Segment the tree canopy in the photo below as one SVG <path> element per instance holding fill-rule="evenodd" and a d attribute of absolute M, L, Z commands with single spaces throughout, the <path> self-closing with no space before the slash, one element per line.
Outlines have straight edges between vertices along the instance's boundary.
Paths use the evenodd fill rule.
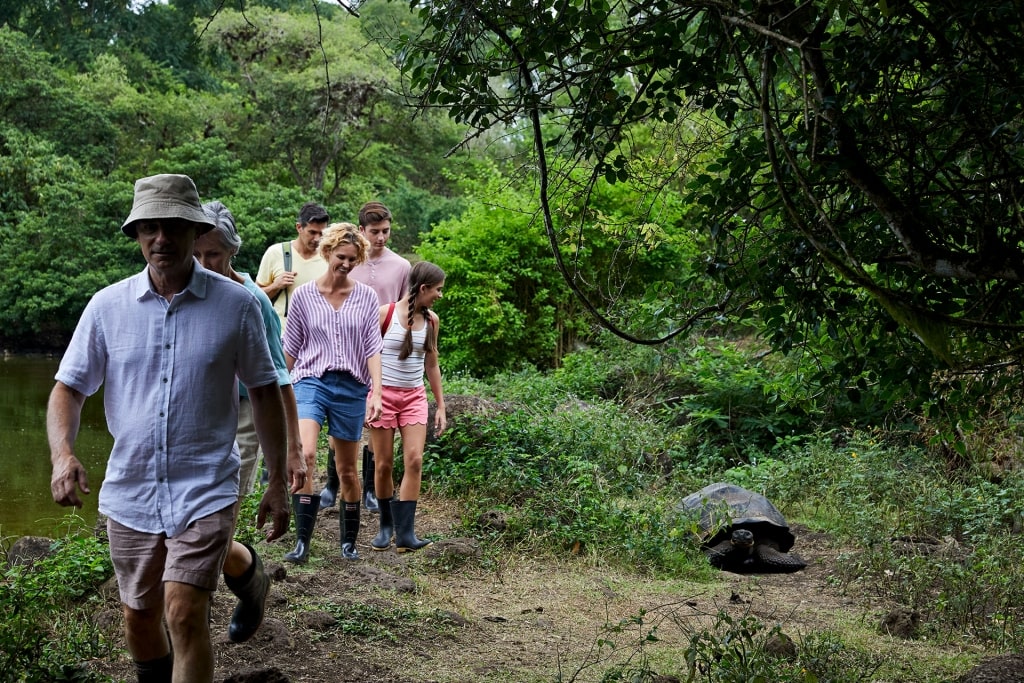
<path fill-rule="evenodd" d="M 622 282 L 646 275 L 629 260 L 617 261 L 618 277 L 583 284 L 581 264 L 565 259 L 564 275 L 608 326 L 624 336 L 654 340 L 672 333 L 666 322 L 693 321 L 696 310 L 715 316 L 759 314 L 775 347 L 785 351 L 811 339 L 832 338 L 839 361 L 827 369 L 849 382 L 863 377 L 865 356 L 873 356 L 891 382 L 906 381 L 916 368 L 924 385 L 935 370 L 976 371 L 1020 364 L 1024 273 L 1022 187 L 1024 76 L 1019 48 L 1023 31 L 1014 2 L 932 2 L 584 0 L 444 1 L 416 3 L 425 30 L 404 36 L 399 53 L 407 87 L 428 107 L 441 107 L 479 133 L 497 127 L 529 137 L 540 182 L 539 202 L 555 254 L 590 238 L 598 222 L 577 211 L 573 230 L 559 220 L 602 183 L 628 183 L 646 190 L 649 199 L 638 203 L 632 236 L 639 253 L 646 249 L 641 226 L 657 222 L 663 196 L 677 193 L 692 209 L 686 220 L 707 235 L 703 256 L 706 271 L 720 285 L 700 309 L 690 299 L 661 326 L 641 328 L 618 296 Z"/>
<path fill-rule="evenodd" d="M 802 382 L 875 401 L 973 405 L 993 388 L 1020 387 L 1022 308 L 1021 114 L 1020 23 L 1012 2 L 858 3 L 839 1 L 504 0 L 500 2 L 375 0 L 323 4 L 297 0 L 41 3 L 16 0 L 0 9 L 0 338 L 5 344 L 59 346 L 94 290 L 139 268 L 138 253 L 117 234 L 136 178 L 163 171 L 193 175 L 204 199 L 221 199 L 234 211 L 244 243 L 235 266 L 253 272 L 265 247 L 291 234 L 298 205 L 320 200 L 338 220 L 352 220 L 363 201 L 382 200 L 396 212 L 394 248 L 411 257 L 435 259 L 449 272 L 448 295 L 438 305 L 454 350 L 441 358 L 448 368 L 484 374 L 524 363 L 552 368 L 572 349 L 598 339 L 595 322 L 632 341 L 652 345 L 685 333 L 760 334 L 780 353 L 801 353 Z"/>

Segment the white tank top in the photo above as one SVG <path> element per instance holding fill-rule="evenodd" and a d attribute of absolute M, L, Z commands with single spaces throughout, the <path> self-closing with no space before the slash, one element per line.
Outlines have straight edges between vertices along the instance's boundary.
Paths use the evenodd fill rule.
<path fill-rule="evenodd" d="M 429 323 L 419 330 L 413 330 L 413 351 L 405 360 L 399 360 L 399 355 L 406 333 L 397 316 L 393 316 L 389 327 L 384 335 L 381 355 L 382 373 L 382 384 L 386 386 L 408 388 L 415 388 L 424 384 L 424 361 L 425 355 L 424 346 Z"/>

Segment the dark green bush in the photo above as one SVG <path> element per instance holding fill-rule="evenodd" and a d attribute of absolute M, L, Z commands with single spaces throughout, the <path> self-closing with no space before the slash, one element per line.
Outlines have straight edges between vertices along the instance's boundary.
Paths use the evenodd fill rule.
<path fill-rule="evenodd" d="M 0 680 L 24 683 L 40 683 L 58 681 L 99 682 L 105 680 L 82 666 L 85 661 L 110 655 L 112 647 L 90 617 L 98 598 L 94 590 L 113 573 L 106 546 L 92 536 L 80 538 L 70 536 L 54 542 L 54 554 L 29 566 L 17 565 L 6 568 L 0 580 L 0 614 L 6 615 L 0 621 Z"/>

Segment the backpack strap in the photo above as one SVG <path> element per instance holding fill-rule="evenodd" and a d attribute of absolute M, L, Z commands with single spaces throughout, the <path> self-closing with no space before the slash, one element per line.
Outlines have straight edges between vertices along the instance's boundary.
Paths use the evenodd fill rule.
<path fill-rule="evenodd" d="M 292 260 L 291 241 L 280 242 L 283 258 L 283 271 L 291 271 Z M 284 288 L 276 293 L 271 302 L 276 304 L 276 301 L 283 293 L 285 297 L 285 308 L 283 317 L 287 317 L 289 298 L 287 288 Z"/>
<path fill-rule="evenodd" d="M 283 256 L 283 266 L 285 271 L 291 271 L 292 261 L 291 240 L 282 242 L 281 245 Z"/>
<path fill-rule="evenodd" d="M 395 302 L 391 302 L 388 308 L 385 319 L 382 325 L 381 332 L 382 336 L 385 335 L 391 323 L 391 322 L 396 304 Z"/>

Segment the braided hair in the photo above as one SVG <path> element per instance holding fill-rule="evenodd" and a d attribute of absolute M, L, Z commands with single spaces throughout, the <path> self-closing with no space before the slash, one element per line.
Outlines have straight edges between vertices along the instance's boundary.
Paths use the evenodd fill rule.
<path fill-rule="evenodd" d="M 426 332 L 424 344 L 424 352 L 430 352 L 436 349 L 437 330 L 431 322 L 430 311 L 427 307 L 417 305 L 418 294 L 423 286 L 435 286 L 445 281 L 445 273 L 435 264 L 425 261 L 421 261 L 414 264 L 411 269 L 408 281 L 408 316 L 406 333 L 399 354 L 399 360 L 405 360 L 413 351 L 413 338 L 412 329 L 414 325 L 416 313 L 420 313 L 424 318 L 426 326 Z"/>

